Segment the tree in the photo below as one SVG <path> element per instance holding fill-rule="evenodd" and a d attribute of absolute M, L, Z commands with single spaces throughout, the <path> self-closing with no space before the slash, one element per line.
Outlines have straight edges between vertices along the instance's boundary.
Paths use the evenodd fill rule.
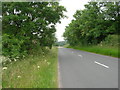
<path fill-rule="evenodd" d="M 77 10 L 75 14 L 72 16 L 74 16 L 74 20 L 72 20 L 70 24 L 66 27 L 64 35 L 65 39 L 71 44 L 69 45 L 77 45 L 81 44 L 86 45 L 93 44 L 97 44 L 101 42 L 103 40 L 110 34 L 116 34 L 118 29 L 119 28 L 115 28 L 118 26 L 119 20 L 119 7 L 118 3 L 108 2 L 88 2 L 90 3 L 85 5 L 85 9 L 83 10 Z"/>
<path fill-rule="evenodd" d="M 34 48 L 40 46 L 41 48 L 47 46 L 51 48 L 52 48 L 52 44 L 54 43 L 55 37 L 54 33 L 55 34 L 56 29 L 55 27 L 56 23 L 60 22 L 60 19 L 65 17 L 63 14 L 64 10 L 65 11 L 67 10 L 62 6 L 58 5 L 60 4 L 56 2 L 3 2 L 2 5 L 3 23 L 3 55 L 8 56 L 11 58 L 23 57 L 24 55 L 29 54 L 31 50 L 36 49 Z"/>

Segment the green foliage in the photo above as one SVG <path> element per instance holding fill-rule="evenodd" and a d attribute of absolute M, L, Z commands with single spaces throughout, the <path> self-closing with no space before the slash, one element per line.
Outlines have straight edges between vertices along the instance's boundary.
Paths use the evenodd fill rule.
<path fill-rule="evenodd" d="M 120 19 L 119 12 L 120 6 L 118 2 L 114 3 L 115 2 L 89 2 L 89 4 L 86 4 L 84 10 L 77 10 L 75 14 L 74 15 L 74 20 L 72 20 L 70 24 L 66 27 L 64 35 L 63 35 L 70 45 L 74 46 L 77 45 L 94 45 L 98 44 L 105 39 L 108 35 L 117 34 L 119 29 L 118 26 L 120 23 Z"/>
<path fill-rule="evenodd" d="M 20 58 L 30 53 L 33 50 L 38 48 L 35 47 L 47 47 L 52 48 L 52 46 L 54 43 L 56 39 L 55 36 L 56 29 L 55 27 L 56 23 L 59 23 L 61 18 L 64 18 L 63 12 L 67 10 L 62 6 L 58 5 L 60 4 L 56 2 L 4 2 L 2 3 L 3 25 L 3 38 L 3 55 L 8 57 L 12 59 L 15 58 Z"/>
<path fill-rule="evenodd" d="M 102 40 L 101 43 L 98 45 L 103 46 L 108 46 L 118 48 L 119 46 L 120 39 L 119 39 L 118 35 L 108 35 L 103 42 Z"/>

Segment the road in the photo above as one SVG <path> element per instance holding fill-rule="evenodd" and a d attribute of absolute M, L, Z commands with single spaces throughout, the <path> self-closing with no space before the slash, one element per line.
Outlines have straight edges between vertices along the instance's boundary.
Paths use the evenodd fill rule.
<path fill-rule="evenodd" d="M 65 48 L 59 48 L 59 58 L 58 56 L 59 62 L 58 60 L 59 66 L 58 64 L 59 68 L 59 87 L 62 88 L 118 88 L 118 59 L 116 58 L 111 57 L 97 54 L 92 53 L 78 50 Z"/>

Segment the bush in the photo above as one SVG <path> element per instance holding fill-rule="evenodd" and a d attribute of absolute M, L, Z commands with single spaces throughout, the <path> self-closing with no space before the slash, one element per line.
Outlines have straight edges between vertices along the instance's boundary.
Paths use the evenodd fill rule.
<path fill-rule="evenodd" d="M 120 40 L 118 36 L 119 35 L 108 35 L 103 42 L 102 40 L 100 44 L 101 46 L 104 45 L 102 46 L 107 46 L 118 47 L 119 45 Z"/>

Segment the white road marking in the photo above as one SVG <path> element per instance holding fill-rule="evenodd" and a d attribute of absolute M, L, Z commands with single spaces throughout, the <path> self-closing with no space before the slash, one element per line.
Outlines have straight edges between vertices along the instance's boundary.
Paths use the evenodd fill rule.
<path fill-rule="evenodd" d="M 102 66 L 106 68 L 109 68 L 109 66 L 102 64 L 96 61 L 93 62 L 95 63 Z"/>
<path fill-rule="evenodd" d="M 83 57 L 82 55 L 78 55 L 78 56 Z"/>

